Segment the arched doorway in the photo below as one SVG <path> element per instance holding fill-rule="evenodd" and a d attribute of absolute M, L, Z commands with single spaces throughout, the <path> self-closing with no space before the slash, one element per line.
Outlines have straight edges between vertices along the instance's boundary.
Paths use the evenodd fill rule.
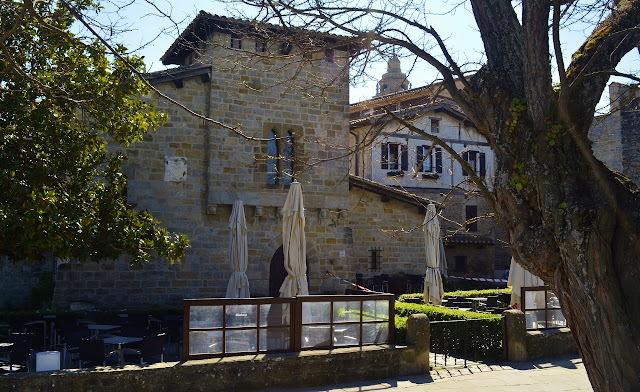
<path fill-rule="evenodd" d="M 284 267 L 284 259 L 283 246 L 280 246 L 275 252 L 271 259 L 269 273 L 269 297 L 279 297 L 280 294 L 279 290 L 286 277 L 288 273 Z M 307 276 L 309 270 L 308 257 L 306 258 Z"/>

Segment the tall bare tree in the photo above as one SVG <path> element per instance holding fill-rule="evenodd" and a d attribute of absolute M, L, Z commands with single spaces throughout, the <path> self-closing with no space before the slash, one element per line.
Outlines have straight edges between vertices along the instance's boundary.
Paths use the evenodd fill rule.
<path fill-rule="evenodd" d="M 336 0 L 287 0 L 278 2 L 246 0 L 246 4 L 258 7 L 261 20 L 291 26 L 315 28 L 359 39 L 362 45 L 373 50 L 385 45 L 400 48 L 435 67 L 442 76 L 444 86 L 490 144 L 496 154 L 496 177 L 493 189 L 484 193 L 495 209 L 496 219 L 509 233 L 512 252 L 527 269 L 545 280 L 558 296 L 595 391 L 640 390 L 640 196 L 635 185 L 594 158 L 588 135 L 597 104 L 611 75 L 620 75 L 616 68 L 624 55 L 634 49 L 640 40 L 640 1 L 547 1 L 471 0 L 470 4 L 484 45 L 485 61 L 472 77 L 465 79 L 464 69 L 455 62 L 448 47 L 435 29 L 421 22 L 423 3 L 363 2 Z M 562 24 L 590 15 L 594 30 L 566 66 L 563 61 L 559 36 Z M 456 88 L 455 78 L 464 80 L 464 89 Z M 557 72 L 558 87 L 552 86 L 553 72 Z"/>

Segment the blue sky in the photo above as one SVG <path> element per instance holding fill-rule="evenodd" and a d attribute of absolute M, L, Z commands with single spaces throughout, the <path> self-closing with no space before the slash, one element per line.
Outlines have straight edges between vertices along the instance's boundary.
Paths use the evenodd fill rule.
<path fill-rule="evenodd" d="M 164 69 L 160 57 L 200 10 L 223 16 L 236 16 L 238 11 L 237 3 L 228 3 L 217 1 L 193 0 L 183 0 L 176 2 L 165 0 L 156 0 L 153 7 L 148 1 L 137 1 L 117 13 L 112 3 L 104 4 L 106 10 L 97 17 L 104 22 L 116 22 L 128 31 L 117 37 L 117 41 L 124 44 L 130 49 L 138 49 L 137 53 L 144 56 L 148 68 L 152 71 Z M 446 42 L 454 58 L 459 64 L 468 63 L 471 70 L 483 61 L 483 46 L 467 1 L 459 5 L 455 2 L 445 0 L 440 2 L 424 1 L 424 8 L 416 10 L 426 23 L 434 27 Z M 369 79 L 360 80 L 350 88 L 351 103 L 370 98 L 375 94 L 376 81 L 386 70 L 386 62 L 368 65 Z M 408 73 L 408 78 L 413 88 L 428 84 L 438 78 L 437 72 L 428 64 L 419 62 L 414 64 L 414 58 L 401 58 L 403 71 Z M 592 29 L 592 25 L 576 23 L 562 31 L 563 56 L 567 65 L 572 54 L 580 45 Z M 640 65 L 638 51 L 633 51 L 627 55 L 618 69 L 622 71 L 639 74 Z M 608 98 L 605 93 L 601 102 L 602 106 L 606 105 Z M 631 83 L 627 79 L 611 79 L 624 83 Z M 244 11 L 250 14 L 251 10 L 244 7 Z M 126 4 L 126 0 L 115 0 Z M 170 19 L 164 15 L 172 15 Z"/>

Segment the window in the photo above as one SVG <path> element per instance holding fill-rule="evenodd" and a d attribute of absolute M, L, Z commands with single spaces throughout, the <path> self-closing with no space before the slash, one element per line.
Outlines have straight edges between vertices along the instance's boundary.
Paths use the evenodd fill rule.
<path fill-rule="evenodd" d="M 416 147 L 416 168 L 417 172 L 432 173 L 442 173 L 442 149 L 439 147 L 432 147 L 428 145 L 422 145 Z"/>
<path fill-rule="evenodd" d="M 286 41 L 282 43 L 280 49 L 280 53 L 283 55 L 287 55 L 291 53 L 293 47 L 291 43 L 288 41 Z"/>
<path fill-rule="evenodd" d="M 294 142 L 292 132 L 288 131 L 284 140 L 283 139 L 282 156 L 282 179 L 284 185 L 290 185 L 294 179 L 293 172 Z"/>
<path fill-rule="evenodd" d="M 258 39 L 255 43 L 255 51 L 259 53 L 264 53 L 266 50 L 266 45 L 264 41 L 260 41 Z"/>
<path fill-rule="evenodd" d="M 478 214 L 477 205 L 467 205 L 465 209 L 465 219 L 467 222 L 472 219 L 477 218 Z M 469 232 L 477 232 L 478 228 L 477 221 L 474 221 L 466 224 L 466 227 Z"/>
<path fill-rule="evenodd" d="M 294 140 L 292 131 L 288 131 L 284 138 L 279 139 L 275 129 L 270 131 L 269 135 L 269 139 L 267 143 L 267 184 L 274 185 L 280 184 L 289 185 L 293 182 L 294 178 L 293 164 L 294 158 Z"/>
<path fill-rule="evenodd" d="M 431 132 L 434 133 L 439 133 L 440 131 L 440 119 L 435 118 L 431 118 L 430 120 L 431 124 Z"/>
<path fill-rule="evenodd" d="M 486 162 L 485 153 L 476 151 L 463 151 L 463 159 L 468 162 L 471 167 L 474 171 L 479 177 L 484 178 L 486 174 Z M 469 175 L 463 168 L 462 172 L 464 177 Z"/>
<path fill-rule="evenodd" d="M 274 130 L 270 131 L 267 150 L 267 184 L 274 185 L 278 184 L 279 162 L 278 142 L 276 134 Z"/>
<path fill-rule="evenodd" d="M 465 256 L 455 256 L 454 258 L 455 268 L 455 272 L 467 272 L 467 257 Z"/>
<path fill-rule="evenodd" d="M 399 143 L 383 143 L 381 147 L 381 168 L 384 170 L 395 171 L 400 170 L 404 171 L 408 170 L 408 162 L 407 164 L 408 156 L 406 146 Z"/>
<path fill-rule="evenodd" d="M 242 40 L 240 36 L 236 34 L 232 34 L 231 37 L 231 48 L 236 49 L 242 49 Z"/>
<path fill-rule="evenodd" d="M 328 49 L 326 50 L 325 51 L 325 61 L 333 63 L 334 61 L 334 50 L 332 49 Z"/>

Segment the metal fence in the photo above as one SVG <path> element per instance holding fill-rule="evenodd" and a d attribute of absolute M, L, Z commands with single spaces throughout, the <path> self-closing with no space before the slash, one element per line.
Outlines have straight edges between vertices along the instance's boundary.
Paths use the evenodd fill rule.
<path fill-rule="evenodd" d="M 431 338 L 430 346 L 432 363 L 436 366 L 444 367 L 451 366 L 462 366 L 467 367 L 468 361 L 477 362 L 484 362 L 501 359 L 503 352 L 503 334 L 500 318 L 482 318 L 478 319 L 472 319 L 430 322 Z"/>
<path fill-rule="evenodd" d="M 390 294 L 366 295 L 301 296 L 292 298 L 261 298 L 241 299 L 221 298 L 184 300 L 183 359 L 196 359 L 244 354 L 294 352 L 303 350 L 394 343 L 394 296 Z"/>

